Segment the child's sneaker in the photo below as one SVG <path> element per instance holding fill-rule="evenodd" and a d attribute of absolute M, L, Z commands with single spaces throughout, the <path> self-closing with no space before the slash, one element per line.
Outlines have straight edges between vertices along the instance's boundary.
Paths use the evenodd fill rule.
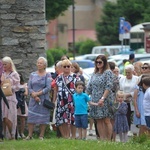
<path fill-rule="evenodd" d="M 93 134 L 92 130 L 89 130 L 89 136 L 93 136 Z"/>

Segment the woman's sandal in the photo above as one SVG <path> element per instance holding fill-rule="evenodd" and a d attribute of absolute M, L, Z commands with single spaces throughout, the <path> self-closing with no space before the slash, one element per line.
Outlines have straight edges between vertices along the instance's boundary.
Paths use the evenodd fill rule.
<path fill-rule="evenodd" d="M 39 137 L 40 141 L 41 140 L 45 139 L 43 137 Z"/>
<path fill-rule="evenodd" d="M 33 138 L 29 136 L 28 136 L 23 140 L 32 140 Z"/>

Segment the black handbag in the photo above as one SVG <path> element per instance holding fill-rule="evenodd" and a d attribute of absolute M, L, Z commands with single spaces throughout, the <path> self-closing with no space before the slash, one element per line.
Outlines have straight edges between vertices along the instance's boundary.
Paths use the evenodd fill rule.
<path fill-rule="evenodd" d="M 49 109 L 54 109 L 55 108 L 55 104 L 52 102 L 46 99 L 44 99 L 43 104 L 43 106 Z"/>
<path fill-rule="evenodd" d="M 55 108 L 55 104 L 49 100 L 48 99 L 44 99 L 43 104 L 43 106 L 49 109 L 53 109 L 52 110 Z M 46 75 L 45 82 L 45 87 L 46 85 L 47 73 Z M 45 98 L 45 95 L 44 96 Z"/>

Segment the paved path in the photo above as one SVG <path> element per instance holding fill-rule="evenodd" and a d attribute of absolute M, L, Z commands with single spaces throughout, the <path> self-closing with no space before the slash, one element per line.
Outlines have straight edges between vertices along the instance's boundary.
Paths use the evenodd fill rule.
<path fill-rule="evenodd" d="M 92 131 L 93 135 L 91 136 L 89 136 L 89 127 L 87 130 L 87 140 L 96 140 L 96 138 L 97 140 L 96 135 L 94 127 L 93 127 Z M 131 132 L 138 135 L 139 130 L 136 126 L 135 128 L 135 125 L 132 124 L 131 127 Z M 116 137 L 116 141 L 120 141 L 119 138 L 118 134 Z M 130 138 L 130 136 L 127 137 Z M 93 124 L 93 126 L 94 126 L 94 125 Z"/>

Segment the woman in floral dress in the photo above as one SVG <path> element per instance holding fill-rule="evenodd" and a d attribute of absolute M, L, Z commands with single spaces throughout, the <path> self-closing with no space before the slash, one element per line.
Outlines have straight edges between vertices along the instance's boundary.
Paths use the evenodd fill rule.
<path fill-rule="evenodd" d="M 109 68 L 106 57 L 103 55 L 98 55 L 95 61 L 95 69 L 93 74 L 89 82 L 87 87 L 87 91 L 91 96 L 91 100 L 96 103 L 98 102 L 101 107 L 91 106 L 90 112 L 90 116 L 97 121 L 97 125 L 98 132 L 100 136 L 101 137 L 99 138 L 103 140 L 106 139 L 110 140 L 111 139 L 112 131 L 112 126 L 110 120 L 111 114 L 109 111 L 110 100 L 112 100 L 112 96 L 113 78 L 113 74 L 111 70 Z"/>
<path fill-rule="evenodd" d="M 73 92 L 74 94 L 75 87 L 74 85 L 76 81 L 79 78 L 76 78 L 76 75 L 71 73 L 71 62 L 67 59 L 62 61 L 62 69 L 63 73 L 58 76 L 56 80 L 56 88 L 55 88 L 57 95 L 58 96 L 53 99 L 57 100 L 56 115 L 56 126 L 58 126 L 60 130 L 61 134 L 63 138 L 70 138 L 70 134 L 72 139 L 76 137 L 76 130 L 74 122 L 74 106 L 72 96 Z"/>
<path fill-rule="evenodd" d="M 39 57 L 37 61 L 37 70 L 36 72 L 32 72 L 29 79 L 28 86 L 30 97 L 29 105 L 28 110 L 28 119 L 27 117 L 28 128 L 29 132 L 27 138 L 26 136 L 26 140 L 31 140 L 32 138 L 34 128 L 35 124 L 39 124 L 40 126 L 40 132 L 39 139 L 42 140 L 43 140 L 46 127 L 47 123 L 48 125 L 50 121 L 50 110 L 42 105 L 44 100 L 45 99 L 49 100 L 49 92 L 51 88 L 51 78 L 50 80 L 51 75 L 47 73 L 46 74 L 47 60 L 43 57 Z"/>
<path fill-rule="evenodd" d="M 16 71 L 16 69 L 13 62 L 11 58 L 6 56 L 2 59 L 4 70 L 4 71 L 1 78 L 2 84 L 5 79 L 9 79 L 11 83 L 12 91 L 13 92 L 12 96 L 8 96 L 6 97 L 8 101 L 9 105 L 9 110 L 6 105 L 2 100 L 2 112 L 4 127 L 4 134 L 6 138 L 11 139 L 15 139 L 16 130 L 17 124 L 17 109 L 16 104 L 17 106 L 17 101 L 15 92 L 18 90 L 19 90 L 20 80 L 19 75 Z"/>

